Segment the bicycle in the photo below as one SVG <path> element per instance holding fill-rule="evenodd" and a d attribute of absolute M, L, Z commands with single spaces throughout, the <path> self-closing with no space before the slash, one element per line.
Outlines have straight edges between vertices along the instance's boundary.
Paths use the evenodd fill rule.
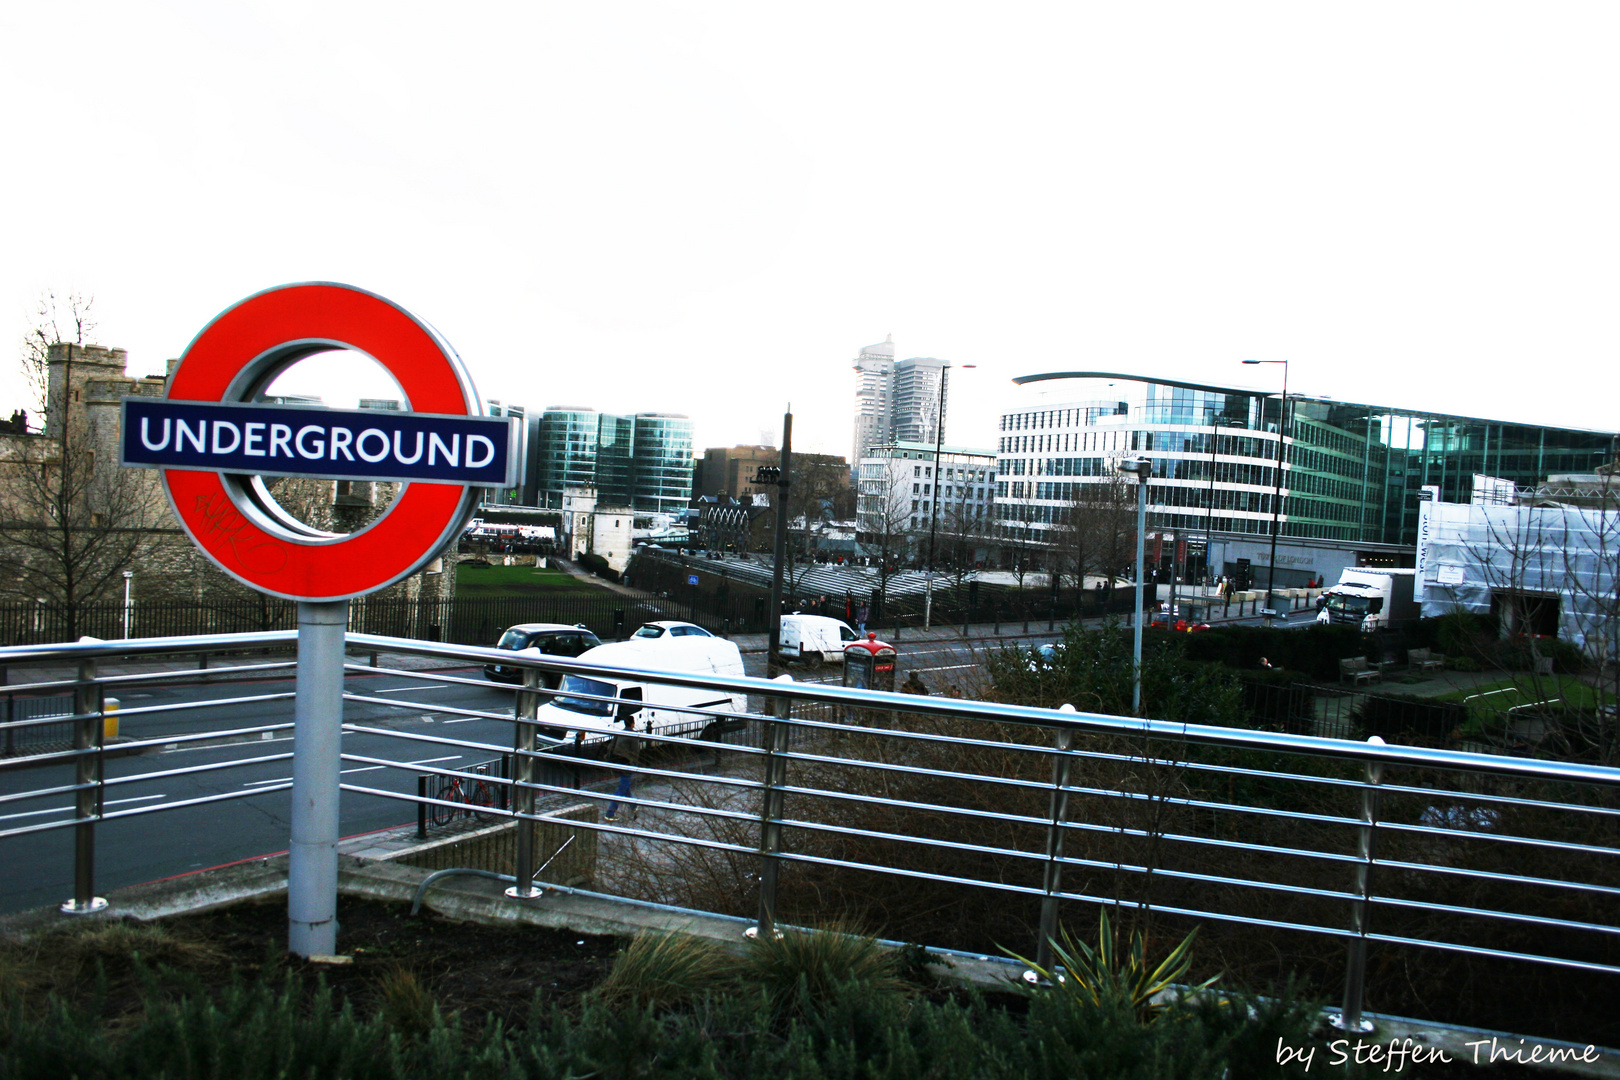
<path fill-rule="evenodd" d="M 483 776 L 475 774 L 466 776 L 456 774 L 442 779 L 433 797 L 442 801 L 465 804 L 466 809 L 434 803 L 429 806 L 429 820 L 435 826 L 447 825 L 457 814 L 471 814 L 478 822 L 489 822 L 498 816 L 493 810 L 498 801 L 494 788 Z M 465 784 L 463 779 L 477 782 Z"/>

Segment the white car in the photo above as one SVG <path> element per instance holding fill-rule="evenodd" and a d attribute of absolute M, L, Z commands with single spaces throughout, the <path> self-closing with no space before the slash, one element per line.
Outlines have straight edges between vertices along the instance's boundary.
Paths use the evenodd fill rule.
<path fill-rule="evenodd" d="M 632 636 L 633 639 L 651 639 L 693 637 L 715 637 L 709 631 L 698 625 L 681 621 L 656 621 L 643 624 Z"/>

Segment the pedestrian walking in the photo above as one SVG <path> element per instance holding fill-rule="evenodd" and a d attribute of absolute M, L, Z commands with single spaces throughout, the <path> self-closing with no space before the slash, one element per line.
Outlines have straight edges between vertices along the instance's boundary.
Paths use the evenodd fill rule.
<path fill-rule="evenodd" d="M 858 633 L 864 635 L 866 632 L 866 625 L 869 615 L 869 609 L 866 603 L 860 604 L 855 613 L 855 617 Z"/>
<path fill-rule="evenodd" d="M 616 734 L 612 738 L 607 757 L 622 764 L 617 788 L 604 813 L 604 820 L 611 822 L 617 820 L 620 804 L 618 800 L 631 796 L 635 774 L 634 770 L 639 761 L 643 742 L 642 738 L 629 734 Z M 619 707 L 619 720 L 627 733 L 635 730 L 635 706 L 622 703 Z M 627 807 L 626 817 L 634 817 L 636 806 Z"/>

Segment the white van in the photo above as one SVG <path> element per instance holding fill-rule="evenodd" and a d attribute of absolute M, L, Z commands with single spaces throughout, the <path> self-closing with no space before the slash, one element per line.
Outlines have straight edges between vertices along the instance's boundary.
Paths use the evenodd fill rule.
<path fill-rule="evenodd" d="M 743 720 L 721 720 L 712 716 L 687 712 L 683 708 L 742 714 L 746 711 L 746 695 L 653 682 L 572 673 L 564 675 L 555 697 L 540 707 L 535 718 L 545 724 L 538 733 L 550 741 L 595 744 L 625 730 L 621 718 L 626 712 L 636 715 L 635 730 L 655 734 L 696 736 L 712 740 L 747 723 Z M 579 660 L 651 672 L 744 676 L 743 662 L 736 644 L 723 638 L 706 636 L 639 638 L 601 645 L 582 654 Z"/>
<path fill-rule="evenodd" d="M 781 616 L 779 636 L 779 652 L 786 659 L 799 659 L 809 662 L 843 662 L 845 646 L 858 639 L 858 635 L 843 621 L 825 616 L 794 614 Z"/>

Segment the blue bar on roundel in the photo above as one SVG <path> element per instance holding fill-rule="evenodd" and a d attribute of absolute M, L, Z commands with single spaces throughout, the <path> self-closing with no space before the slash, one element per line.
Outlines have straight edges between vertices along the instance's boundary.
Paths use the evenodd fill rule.
<path fill-rule="evenodd" d="M 505 488 L 521 483 L 521 463 L 517 453 L 516 418 L 455 416 L 374 409 L 338 410 L 315 406 L 245 403 L 212 403 L 129 397 L 122 401 L 121 462 L 124 466 L 379 481 L 422 481 Z"/>

